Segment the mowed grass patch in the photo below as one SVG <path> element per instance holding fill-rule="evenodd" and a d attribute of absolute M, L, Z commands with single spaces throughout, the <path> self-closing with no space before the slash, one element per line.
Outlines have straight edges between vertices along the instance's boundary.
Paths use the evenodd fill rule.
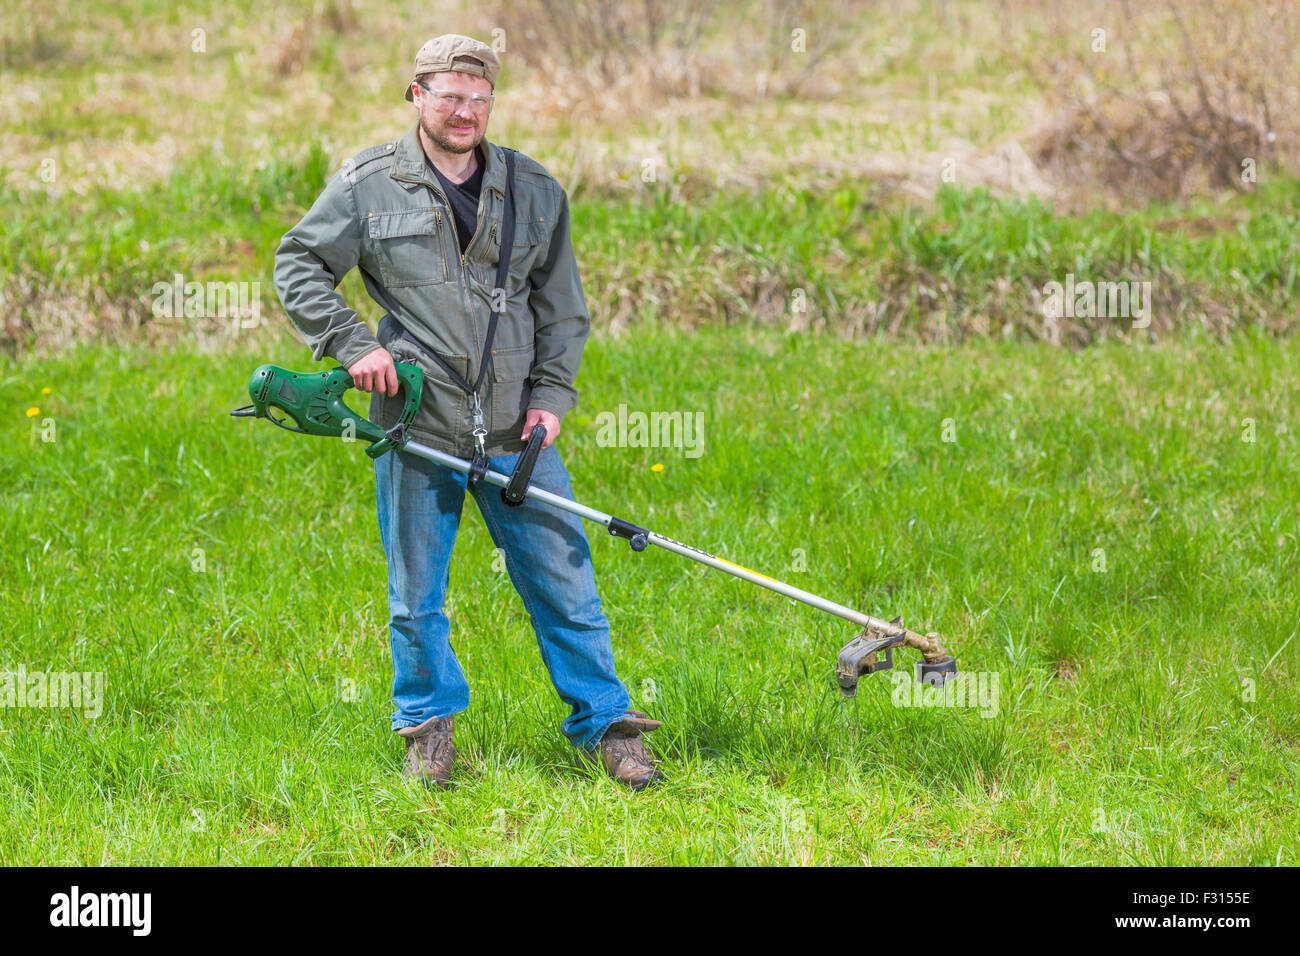
<path fill-rule="evenodd" d="M 285 344 L 215 356 L 184 348 L 77 348 L 58 358 L 7 361 L 0 372 L 4 569 L 0 578 L 0 667 L 104 673 L 102 715 L 46 707 L 0 708 L 0 858 L 12 863 L 1173 863 L 1296 863 L 1297 509 L 1295 343 L 1247 333 L 1225 345 L 1191 336 L 1156 347 L 1115 342 L 1077 352 L 998 342 L 943 349 L 746 329 L 648 327 L 590 341 L 578 384 L 583 397 L 558 439 L 579 500 L 861 610 L 941 632 L 965 671 L 997 689 L 980 707 L 921 707 L 895 678 L 916 659 L 906 652 L 847 701 L 833 687 L 831 664 L 853 625 L 654 548 L 643 554 L 587 525 L 619 666 L 635 703 L 666 722 L 651 738 L 669 780 L 636 796 L 575 762 L 557 728 L 565 713 L 542 667 L 528 620 L 474 508 L 467 507 L 451 569 L 453 640 L 474 694 L 456 729 L 464 759 L 454 793 L 431 793 L 399 778 L 401 743 L 391 734 L 385 568 L 375 521 L 372 471 L 360 448 L 228 418 L 257 363 L 308 368 L 305 348 Z M 702 450 L 602 443 L 601 424 L 623 403 L 631 411 L 702 414 Z"/>

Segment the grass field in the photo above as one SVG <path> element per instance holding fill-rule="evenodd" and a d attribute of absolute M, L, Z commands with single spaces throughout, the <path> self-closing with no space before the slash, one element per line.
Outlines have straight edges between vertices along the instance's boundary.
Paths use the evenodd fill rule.
<path fill-rule="evenodd" d="M 572 5 L 616 25 L 551 17 L 548 2 L 286 0 L 271 14 L 246 0 L 110 5 L 55 0 L 0 10 L 0 776 L 0 864 L 1297 864 L 1300 728 L 1300 389 L 1300 216 L 1294 14 L 1233 0 L 1146 9 L 1113 0 L 1044 6 L 1031 0 L 756 0 Z M 445 794 L 404 782 L 391 705 L 386 586 L 369 461 L 358 448 L 229 418 L 257 364 L 309 368 L 270 282 L 275 246 L 349 155 L 405 132 L 414 116 L 399 94 L 418 40 L 451 31 L 499 39 L 505 64 L 486 137 L 539 159 L 566 188 L 593 332 L 559 445 L 581 501 L 866 612 L 939 632 L 983 694 L 966 707 L 911 695 L 911 651 L 844 700 L 831 671 L 854 626 L 656 549 L 642 554 L 588 525 L 620 673 L 637 705 L 665 722 L 652 736 L 667 782 L 635 795 L 575 761 L 525 613 L 474 507 L 467 507 L 452 566 L 452 637 L 474 695 L 457 724 L 458 788 Z M 1047 285 L 1068 280 L 1150 283 L 1153 321 L 1044 315 Z M 601 444 L 598 417 L 619 408 L 703 415 L 704 452 Z M 260 284 L 258 317 L 158 315 L 155 288 L 183 281 Z M 77 709 L 25 699 L 32 674 L 100 674 L 103 698 Z M 367 322 L 380 318 L 354 271 L 339 288 Z M 709 9 L 699 36 L 682 40 L 680 17 Z"/>
<path fill-rule="evenodd" d="M 524 613 L 474 508 L 468 506 L 452 567 L 453 638 L 475 694 L 456 731 L 465 758 L 454 793 L 433 793 L 399 778 L 401 743 L 391 734 L 385 584 L 368 461 L 358 448 L 226 418 L 255 363 L 307 366 L 302 347 L 240 348 L 215 356 L 190 348 L 77 349 L 57 358 L 6 362 L 0 377 L 3 566 L 0 665 L 104 674 L 103 714 L 37 707 L 0 709 L 0 858 L 6 863 L 833 863 L 1295 864 L 1297 858 L 1298 694 L 1296 343 L 1247 333 L 1225 345 L 1193 334 L 1157 346 L 1112 342 L 1077 352 L 987 341 L 950 349 L 710 327 L 690 334 L 648 327 L 590 343 L 579 383 L 583 398 L 558 440 L 581 500 L 847 604 L 943 633 L 964 671 L 996 681 L 997 697 L 980 708 L 904 706 L 888 673 L 865 679 L 855 700 L 840 699 L 830 672 L 853 626 L 655 549 L 640 556 L 590 525 L 597 573 L 622 675 L 636 703 L 666 722 L 652 737 L 668 781 L 637 795 L 575 764 L 557 728 L 565 710 L 550 688 Z M 703 411 L 705 452 L 598 446 L 595 416 L 623 402 L 633 409 Z"/>

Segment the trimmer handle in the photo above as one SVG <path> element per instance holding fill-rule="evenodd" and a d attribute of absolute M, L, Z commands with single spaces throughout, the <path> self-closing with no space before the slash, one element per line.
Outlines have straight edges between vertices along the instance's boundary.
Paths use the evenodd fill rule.
<path fill-rule="evenodd" d="M 522 504 L 525 499 L 533 470 L 547 435 L 547 429 L 543 424 L 537 424 L 532 431 L 527 444 L 516 463 L 507 487 L 502 489 L 501 496 L 506 505 L 516 507 Z"/>
<path fill-rule="evenodd" d="M 410 363 L 395 363 L 399 386 L 402 390 L 405 398 L 402 412 L 397 423 L 385 433 L 385 437 L 366 448 L 368 456 L 375 460 L 394 448 L 400 448 L 408 439 L 407 431 L 413 423 L 419 408 L 421 397 L 423 372 L 421 368 Z"/>

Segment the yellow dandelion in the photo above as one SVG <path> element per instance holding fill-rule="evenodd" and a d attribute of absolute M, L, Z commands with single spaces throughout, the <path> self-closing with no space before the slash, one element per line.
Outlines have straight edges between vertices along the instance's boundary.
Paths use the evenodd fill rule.
<path fill-rule="evenodd" d="M 662 463 L 656 463 L 651 466 L 651 470 L 654 472 L 661 472 L 664 467 Z"/>
<path fill-rule="evenodd" d="M 51 394 L 51 387 L 43 387 L 41 390 L 41 394 L 46 395 Z"/>
<path fill-rule="evenodd" d="M 39 414 L 39 408 L 35 406 L 27 408 L 26 413 L 27 417 L 33 417 Z"/>

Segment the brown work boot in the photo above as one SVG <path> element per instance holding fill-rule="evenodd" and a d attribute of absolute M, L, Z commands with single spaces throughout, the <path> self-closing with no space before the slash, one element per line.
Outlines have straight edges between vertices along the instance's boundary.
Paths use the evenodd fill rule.
<path fill-rule="evenodd" d="M 406 739 L 406 750 L 403 773 L 407 777 L 422 778 L 427 784 L 431 783 L 445 789 L 450 786 L 451 771 L 456 752 L 453 743 L 454 715 L 439 718 L 431 718 L 418 725 L 398 729 L 397 733 Z"/>
<path fill-rule="evenodd" d="M 635 791 L 639 790 L 664 779 L 663 775 L 656 767 L 642 739 L 642 733 L 652 731 L 662 726 L 662 722 L 648 718 L 643 712 L 627 711 L 622 718 L 607 729 L 598 746 L 602 765 L 612 777 Z"/>

